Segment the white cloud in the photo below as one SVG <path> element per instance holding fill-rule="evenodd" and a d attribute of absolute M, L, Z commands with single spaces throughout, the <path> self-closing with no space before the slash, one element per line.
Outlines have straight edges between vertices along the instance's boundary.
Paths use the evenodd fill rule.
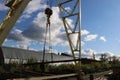
<path fill-rule="evenodd" d="M 8 35 L 7 39 L 9 40 L 20 41 L 24 41 L 25 40 L 25 36 L 24 38 L 23 35 L 20 33 L 23 31 L 16 29 Z"/>
<path fill-rule="evenodd" d="M 107 57 L 115 55 L 113 53 L 109 51 L 97 52 L 95 50 L 91 49 L 85 49 L 87 50 L 82 50 L 82 58 L 93 58 L 93 53 L 95 55 L 95 59 L 99 60 L 101 56 L 101 54 L 106 54 L 107 56 Z"/>
<path fill-rule="evenodd" d="M 45 10 L 46 6 L 47 8 L 46 1 L 48 0 L 31 0 L 24 11 L 23 14 L 17 22 L 20 23 L 22 21 L 26 21 L 24 20 L 31 17 L 33 13 L 38 12 L 42 10 L 42 11 Z M 4 5 L 6 4 L 2 2 L 6 2 L 4 1 L 0 1 L 0 11 L 6 10 L 10 9 Z"/>
<path fill-rule="evenodd" d="M 88 58 L 93 59 L 93 58 L 95 54 L 95 59 L 98 60 L 100 60 L 101 54 L 106 54 L 108 58 L 109 57 L 114 56 L 114 54 L 112 52 L 108 51 L 98 52 L 92 49 L 87 49 L 83 50 L 83 48 L 81 52 L 81 57 L 84 58 Z M 71 55 L 72 55 L 71 52 L 72 51 L 68 51 L 64 53 Z M 75 53 L 75 54 L 78 58 L 79 54 L 79 53 Z"/>
<path fill-rule="evenodd" d="M 44 40 L 44 37 L 46 29 L 46 16 L 43 12 L 39 12 L 37 16 L 33 21 L 32 24 L 27 28 L 29 29 L 24 30 L 22 33 L 24 36 L 30 39 L 35 40 L 41 42 L 45 41 Z M 63 29 L 63 24 L 60 18 L 59 17 L 59 11 L 58 7 L 53 7 L 52 9 L 54 12 L 50 19 L 51 21 L 51 27 L 50 25 L 51 33 L 51 40 L 53 43 L 53 45 L 57 45 L 59 43 L 63 42 L 63 40 L 66 40 L 66 34 L 63 32 L 60 31 Z"/>
<path fill-rule="evenodd" d="M 106 54 L 108 56 L 113 56 L 115 55 L 111 52 L 109 51 L 105 51 L 103 52 L 98 52 L 98 54 Z"/>
<path fill-rule="evenodd" d="M 85 44 L 82 40 L 81 42 L 81 46 L 83 46 Z"/>
<path fill-rule="evenodd" d="M 31 22 L 30 26 L 25 30 L 24 31 L 16 30 L 12 31 L 8 37 L 7 40 L 13 40 L 17 42 L 25 42 L 29 39 L 28 43 L 29 42 L 30 43 L 32 41 L 36 41 L 42 43 L 43 43 L 44 39 L 45 32 L 46 28 L 46 16 L 43 12 L 39 12 L 37 16 L 34 18 L 33 22 Z M 61 44 L 61 46 L 66 46 L 68 45 L 66 35 L 66 33 L 64 32 L 61 32 L 61 30 L 63 31 L 63 23 L 61 19 L 59 17 L 59 11 L 58 7 L 54 7 L 52 8 L 54 12 L 50 19 L 51 21 L 51 25 L 50 30 L 51 28 L 51 41 L 53 46 L 58 45 L 56 44 Z M 65 44 L 64 45 L 60 43 L 64 43 L 65 41 Z M 22 45 L 23 44 L 19 45 L 22 46 Z M 23 45 L 25 46 L 24 43 Z"/>
<path fill-rule="evenodd" d="M 30 40 L 25 37 L 21 34 L 23 32 L 21 30 L 15 29 L 14 31 L 9 34 L 5 42 L 14 41 L 15 41 L 17 45 L 14 47 L 17 47 L 25 49 L 30 45 Z"/>
<path fill-rule="evenodd" d="M 8 10 L 8 6 L 7 8 L 3 2 L 0 2 L 0 11 Z"/>
<path fill-rule="evenodd" d="M 78 36 L 78 34 L 70 34 L 70 36 L 71 42 L 72 42 L 74 47 L 76 47 L 78 39 L 79 39 Z"/>
<path fill-rule="evenodd" d="M 85 41 L 90 41 L 97 38 L 97 35 L 95 34 L 90 34 L 92 35 L 88 35 L 85 37 Z"/>
<path fill-rule="evenodd" d="M 70 12 L 71 10 L 71 8 L 69 7 L 65 7 L 65 11 L 66 10 Z"/>
<path fill-rule="evenodd" d="M 66 47 L 64 46 L 69 46 L 69 45 L 68 41 L 64 41 L 62 42 L 61 40 L 60 44 L 59 42 L 57 46 L 61 46 Z"/>
<path fill-rule="evenodd" d="M 24 12 L 23 13 L 23 14 L 17 22 L 20 23 L 21 21 L 25 21 L 25 19 L 30 18 L 32 15 L 31 14 L 42 10 L 46 8 L 47 7 L 46 2 L 48 0 L 31 0 L 27 6 Z M 10 9 L 4 5 L 6 4 L 2 2 L 6 2 L 4 1 L 0 1 L 0 11 L 6 10 Z"/>
<path fill-rule="evenodd" d="M 46 0 L 33 0 L 31 1 L 30 2 L 27 7 L 25 11 L 26 14 L 32 14 L 34 12 L 38 11 L 42 9 L 44 9 L 48 6 L 45 4 Z"/>
<path fill-rule="evenodd" d="M 28 18 L 30 18 L 32 15 L 31 14 L 42 10 L 46 8 L 47 7 L 46 2 L 46 0 L 31 0 L 27 7 L 26 8 L 23 14 L 20 18 L 18 22 L 20 22 L 25 19 Z"/>
<path fill-rule="evenodd" d="M 96 59 L 100 59 L 101 55 L 102 54 L 106 54 L 107 57 L 115 56 L 113 55 L 115 54 L 109 51 L 105 51 L 103 52 L 97 52 L 97 54 L 95 54 L 96 58 Z"/>
<path fill-rule="evenodd" d="M 106 40 L 104 36 L 102 36 L 101 35 L 100 40 L 106 42 Z"/>
<path fill-rule="evenodd" d="M 44 38 L 44 34 L 45 30 L 44 28 L 40 27 L 39 26 L 35 24 L 31 24 L 28 29 L 27 29 L 22 32 L 23 36 L 24 36 L 32 40 L 39 41 L 39 42 L 43 42 Z"/>
<path fill-rule="evenodd" d="M 89 31 L 84 29 L 85 30 L 81 30 L 81 35 L 83 38 L 84 34 L 86 37 L 90 32 Z M 81 41 L 81 46 L 82 46 L 86 43 L 84 41 Z"/>
<path fill-rule="evenodd" d="M 93 54 L 97 53 L 95 51 L 91 49 L 86 49 L 88 50 L 82 50 L 82 57 L 85 58 L 93 58 Z"/>
<path fill-rule="evenodd" d="M 87 30 L 81 30 L 81 34 L 82 36 L 85 35 L 89 34 L 89 31 Z"/>

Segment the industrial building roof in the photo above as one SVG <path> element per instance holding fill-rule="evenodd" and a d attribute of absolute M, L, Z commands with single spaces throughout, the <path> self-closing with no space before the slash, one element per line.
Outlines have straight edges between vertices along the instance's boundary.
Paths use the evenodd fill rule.
<path fill-rule="evenodd" d="M 8 47 L 0 47 L 2 48 L 2 52 L 4 57 L 4 59 L 18 59 L 25 60 L 33 58 L 37 59 L 37 61 L 42 61 L 43 59 L 43 52 L 35 51 L 31 50 L 27 50 L 18 48 Z M 67 60 L 71 60 L 74 58 L 67 56 L 59 55 L 52 53 L 45 53 L 45 61 L 51 61 L 51 54 L 53 57 L 53 61 Z"/>

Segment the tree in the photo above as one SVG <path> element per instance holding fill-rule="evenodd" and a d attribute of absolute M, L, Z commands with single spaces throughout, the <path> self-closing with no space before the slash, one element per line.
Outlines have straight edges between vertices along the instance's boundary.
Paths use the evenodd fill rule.
<path fill-rule="evenodd" d="M 108 60 L 107 55 L 105 54 L 101 54 L 100 60 L 102 61 L 100 62 L 107 62 Z"/>

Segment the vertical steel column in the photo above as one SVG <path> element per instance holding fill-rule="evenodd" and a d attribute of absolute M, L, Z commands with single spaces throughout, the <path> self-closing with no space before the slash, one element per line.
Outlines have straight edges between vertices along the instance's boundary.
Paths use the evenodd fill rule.
<path fill-rule="evenodd" d="M 79 62 L 75 61 L 74 61 L 76 66 L 76 70 L 78 70 L 79 77 L 81 77 L 81 1 L 79 0 L 57 0 L 58 6 L 60 11 L 60 15 L 61 15 L 64 26 L 68 40 L 70 47 L 72 53 L 73 59 L 77 59 L 76 58 L 75 54 L 77 54 L 75 53 L 80 54 L 78 55 L 80 60 Z M 71 19 L 72 20 L 72 24 L 69 24 L 69 20 Z M 73 40 L 73 36 L 74 37 L 77 36 L 77 38 Z M 81 78 L 78 79 L 81 80 Z"/>

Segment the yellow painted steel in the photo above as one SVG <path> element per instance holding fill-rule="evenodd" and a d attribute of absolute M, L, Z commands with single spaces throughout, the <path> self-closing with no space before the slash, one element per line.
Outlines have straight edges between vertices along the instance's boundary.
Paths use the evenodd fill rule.
<path fill-rule="evenodd" d="M 18 19 L 28 4 L 31 0 L 13 0 L 15 1 L 11 4 L 13 5 L 8 6 L 10 7 L 10 9 L 7 14 L 3 21 L 0 25 L 0 47 L 11 30 L 12 28 L 15 24 Z"/>
<path fill-rule="evenodd" d="M 74 60 L 76 59 L 75 54 L 78 53 L 79 53 L 79 59 L 81 59 L 81 0 L 67 0 L 61 1 L 63 0 L 57 0 L 58 5 L 62 19 L 66 33 L 70 47 L 72 55 Z M 77 61 L 74 61 L 76 65 L 76 69 L 78 73 L 78 75 L 79 73 L 81 78 L 81 61 L 77 63 Z M 72 42 L 71 35 L 72 35 L 77 35 L 77 38 L 76 43 L 75 45 L 73 40 Z M 68 20 L 66 19 L 72 19 L 74 21 L 73 24 L 74 25 L 70 25 Z M 69 4 L 69 6 L 68 6 L 70 9 L 70 11 L 66 9 L 66 8 L 65 4 Z M 70 5 L 70 3 L 71 3 L 73 4 Z M 74 2 L 74 3 L 71 2 L 75 1 Z M 75 18 L 72 18 L 73 17 Z"/>

